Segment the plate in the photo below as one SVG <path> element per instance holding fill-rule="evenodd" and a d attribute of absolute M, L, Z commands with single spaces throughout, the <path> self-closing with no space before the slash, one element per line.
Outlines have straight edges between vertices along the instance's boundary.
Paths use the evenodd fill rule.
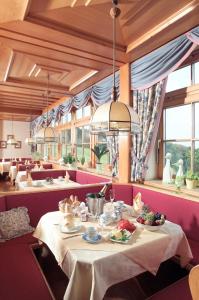
<path fill-rule="evenodd" d="M 64 233 L 70 233 L 68 234 L 77 232 L 81 229 L 81 225 L 74 226 L 74 227 L 70 229 L 70 230 L 65 227 L 66 226 L 61 225 L 60 228 L 61 232 Z"/>
<path fill-rule="evenodd" d="M 155 226 L 142 224 L 137 221 L 137 224 L 140 224 L 138 226 L 141 228 L 145 229 L 149 231 L 157 231 L 161 229 L 164 225 L 164 224 L 161 225 L 157 225 Z"/>
<path fill-rule="evenodd" d="M 91 239 L 89 238 L 87 233 L 84 233 L 82 236 L 83 239 L 87 242 L 93 244 L 98 243 L 101 239 L 102 238 L 101 235 L 97 234 L 94 238 L 93 236 L 93 239 Z"/>
<path fill-rule="evenodd" d="M 131 234 L 129 231 L 125 230 L 126 232 L 126 239 L 124 240 L 114 238 L 110 236 L 110 239 L 111 241 L 116 243 L 127 244 L 132 237 L 132 235 L 135 231 Z"/>

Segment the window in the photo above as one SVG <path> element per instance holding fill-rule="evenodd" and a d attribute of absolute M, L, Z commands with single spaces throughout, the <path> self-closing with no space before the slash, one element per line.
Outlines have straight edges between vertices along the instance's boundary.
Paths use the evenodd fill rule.
<path fill-rule="evenodd" d="M 195 172 L 199 172 L 199 128 L 197 120 L 199 111 L 199 103 L 193 103 L 193 104 L 178 106 L 179 107 L 166 108 L 164 111 L 164 155 L 168 152 L 172 153 L 171 164 L 176 171 L 178 168 L 175 164 L 179 159 L 183 159 L 183 169 L 185 174 L 190 168 Z"/>
<path fill-rule="evenodd" d="M 91 115 L 91 105 L 88 105 L 86 106 L 76 110 L 76 119 L 78 120 L 82 118 L 87 117 Z"/>
<path fill-rule="evenodd" d="M 76 156 L 79 161 L 80 161 L 82 157 L 85 157 L 85 161 L 87 162 L 90 161 L 90 127 L 88 126 L 83 126 L 81 127 L 76 127 L 76 141 L 75 145 L 76 149 Z"/>
<path fill-rule="evenodd" d="M 174 91 L 175 90 L 186 87 L 191 85 L 191 65 L 188 65 L 188 66 L 181 68 L 173 72 L 168 76 L 168 80 L 166 90 L 166 92 Z"/>
<path fill-rule="evenodd" d="M 72 117 L 71 113 L 66 113 L 68 114 L 63 115 L 61 121 L 62 124 L 65 124 L 71 122 Z"/>
<path fill-rule="evenodd" d="M 61 147 L 61 156 L 63 157 L 67 155 L 67 154 L 71 152 L 71 129 L 65 129 L 67 130 L 62 130 L 61 133 L 60 137 Z"/>
<path fill-rule="evenodd" d="M 98 137 L 97 144 L 103 144 L 107 146 L 107 138 L 105 134 L 99 134 Z M 100 161 L 102 164 L 109 164 L 110 162 L 110 153 L 108 152 L 107 154 L 103 155 Z"/>

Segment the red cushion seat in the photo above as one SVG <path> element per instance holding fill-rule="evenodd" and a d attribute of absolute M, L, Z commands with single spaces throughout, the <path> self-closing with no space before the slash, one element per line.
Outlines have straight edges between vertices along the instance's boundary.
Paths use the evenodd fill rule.
<path fill-rule="evenodd" d="M 38 241 L 32 234 L 34 233 L 28 233 L 24 235 L 19 237 L 14 238 L 10 240 L 6 241 L 2 243 L 0 243 L 0 248 L 8 245 L 11 246 L 11 245 L 14 246 L 17 244 L 23 244 L 30 245 L 38 243 Z"/>
<path fill-rule="evenodd" d="M 188 239 L 191 250 L 192 250 L 193 258 L 191 262 L 194 266 L 195 265 L 199 264 L 199 242 L 191 239 Z"/>
<path fill-rule="evenodd" d="M 0 247 L 0 264 L 1 268 L 0 277 L 0 299 L 9 300 L 17 299 L 18 300 L 34 300 L 38 299 L 47 300 L 51 300 L 53 299 L 44 279 L 41 272 L 31 251 L 28 245 L 19 244 L 14 247 L 10 245 L 4 247 Z"/>
<path fill-rule="evenodd" d="M 191 293 L 189 288 L 188 277 L 186 276 L 173 284 L 163 289 L 151 296 L 152 297 L 147 298 L 147 300 L 168 300 L 168 299 L 172 300 L 176 299 L 185 300 L 192 300 L 192 298 Z"/>

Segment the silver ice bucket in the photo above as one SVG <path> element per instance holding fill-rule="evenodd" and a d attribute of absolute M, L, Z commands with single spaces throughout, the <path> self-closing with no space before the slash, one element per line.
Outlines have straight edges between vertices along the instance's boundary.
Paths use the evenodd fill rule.
<path fill-rule="evenodd" d="M 86 201 L 88 208 L 89 212 L 94 216 L 98 216 L 103 213 L 103 209 L 104 205 L 106 202 L 105 197 L 101 197 L 96 193 L 90 193 L 86 195 Z"/>

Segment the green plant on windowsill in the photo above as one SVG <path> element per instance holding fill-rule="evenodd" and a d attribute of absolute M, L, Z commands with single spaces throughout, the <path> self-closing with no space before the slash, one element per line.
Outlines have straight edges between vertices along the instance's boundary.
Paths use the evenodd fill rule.
<path fill-rule="evenodd" d="M 197 174 L 193 173 L 190 169 L 186 174 L 185 179 L 186 177 L 186 184 L 188 189 L 192 189 L 197 187 L 198 182 L 198 178 L 199 178 Z"/>
<path fill-rule="evenodd" d="M 85 157 L 83 156 L 80 161 L 82 166 L 85 164 Z"/>
<path fill-rule="evenodd" d="M 63 157 L 64 163 L 66 164 L 70 164 L 71 165 L 76 162 L 76 158 L 70 153 L 67 154 L 67 155 Z"/>
<path fill-rule="evenodd" d="M 97 144 L 99 145 L 95 145 L 93 150 L 93 148 L 91 148 L 91 149 L 94 154 L 95 154 L 96 158 L 96 169 L 99 171 L 101 171 L 101 159 L 104 155 L 108 153 L 109 151 L 106 145 L 104 144 Z"/>

